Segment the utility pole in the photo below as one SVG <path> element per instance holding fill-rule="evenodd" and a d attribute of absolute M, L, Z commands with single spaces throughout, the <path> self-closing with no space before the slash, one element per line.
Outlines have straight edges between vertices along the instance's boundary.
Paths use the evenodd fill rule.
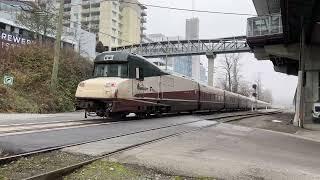
<path fill-rule="evenodd" d="M 254 97 L 255 101 L 253 105 L 252 106 L 252 111 L 257 110 L 257 98 L 258 94 L 257 90 L 258 86 L 257 84 L 253 84 L 252 87 L 254 90 L 253 94 L 251 95 Z"/>
<path fill-rule="evenodd" d="M 61 47 L 62 26 L 63 21 L 63 17 L 64 1 L 62 0 L 60 0 L 59 15 L 58 21 L 56 27 L 57 28 L 55 44 L 54 56 L 54 60 L 52 72 L 51 81 L 51 90 L 54 94 L 56 92 L 58 81 L 58 75 L 59 63 Z"/>

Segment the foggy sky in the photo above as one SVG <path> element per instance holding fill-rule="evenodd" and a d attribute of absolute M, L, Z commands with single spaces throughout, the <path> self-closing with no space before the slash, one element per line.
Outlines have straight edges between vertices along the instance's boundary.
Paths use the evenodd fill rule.
<path fill-rule="evenodd" d="M 200 39 L 211 38 L 216 38 L 236 36 L 246 35 L 246 25 L 248 16 L 228 15 L 201 13 L 197 13 L 178 11 L 148 7 L 147 12 L 147 29 L 146 34 L 161 33 L 167 36 L 185 36 L 185 19 L 190 18 L 194 16 L 200 18 Z M 292 102 L 297 83 L 297 77 L 278 73 L 273 70 L 273 64 L 269 61 L 259 61 L 255 59 L 253 54 L 249 53 L 241 53 L 241 59 L 242 69 L 241 74 L 246 81 L 253 82 L 259 73 L 264 87 L 272 91 L 275 104 L 285 104 L 290 105 Z M 256 12 L 252 0 L 195 0 L 195 9 L 214 11 L 231 12 L 251 14 L 256 14 Z M 141 0 L 141 3 L 157 5 L 192 9 L 192 0 L 177 0 L 173 1 L 169 0 Z M 219 67 L 219 60 L 223 57 L 218 55 L 215 65 Z M 206 57 L 204 56 L 200 58 L 206 65 Z"/>

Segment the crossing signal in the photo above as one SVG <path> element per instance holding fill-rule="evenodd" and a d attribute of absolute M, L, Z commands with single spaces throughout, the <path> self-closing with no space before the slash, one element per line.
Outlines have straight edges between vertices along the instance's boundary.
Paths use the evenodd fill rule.
<path fill-rule="evenodd" d="M 257 89 L 257 85 L 255 84 L 253 84 L 252 87 L 253 89 Z"/>

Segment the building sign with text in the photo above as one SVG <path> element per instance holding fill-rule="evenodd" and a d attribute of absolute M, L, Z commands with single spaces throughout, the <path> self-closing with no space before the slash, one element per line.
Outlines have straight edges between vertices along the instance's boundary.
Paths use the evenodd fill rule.
<path fill-rule="evenodd" d="M 32 40 L 24 37 L 20 35 L 12 33 L 1 31 L 0 32 L 0 48 L 4 48 L 15 47 L 17 46 L 31 44 L 32 42 Z"/>

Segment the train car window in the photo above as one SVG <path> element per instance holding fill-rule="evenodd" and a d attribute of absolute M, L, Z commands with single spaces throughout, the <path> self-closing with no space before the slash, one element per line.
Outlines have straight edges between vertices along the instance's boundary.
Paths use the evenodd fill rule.
<path fill-rule="evenodd" d="M 94 73 L 94 77 L 116 77 L 127 78 L 128 76 L 128 65 L 126 64 L 99 64 L 95 66 Z"/>

